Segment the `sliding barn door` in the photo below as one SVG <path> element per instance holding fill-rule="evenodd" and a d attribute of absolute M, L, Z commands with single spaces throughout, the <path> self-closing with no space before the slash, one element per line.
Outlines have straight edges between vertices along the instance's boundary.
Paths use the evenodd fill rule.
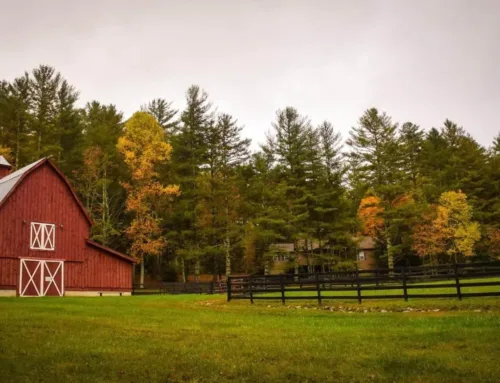
<path fill-rule="evenodd" d="M 24 259 L 20 259 L 21 267 L 20 273 L 19 288 L 19 295 L 24 297 L 27 296 L 64 296 L 64 261 Z"/>

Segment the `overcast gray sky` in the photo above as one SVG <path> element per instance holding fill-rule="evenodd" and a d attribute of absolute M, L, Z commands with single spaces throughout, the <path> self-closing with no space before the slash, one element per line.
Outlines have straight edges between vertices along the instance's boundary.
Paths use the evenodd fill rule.
<path fill-rule="evenodd" d="M 277 109 L 288 105 L 295 106 L 316 124 L 327 118 L 346 136 L 365 109 L 374 106 L 386 112 L 399 122 L 410 120 L 427 129 L 441 126 L 446 117 L 463 126 L 482 144 L 488 146 L 500 129 L 498 114 L 500 110 L 500 1 L 423 0 L 413 1 L 313 1 L 208 1 L 136 1 L 0 0 L 0 78 L 11 80 L 42 63 L 54 66 L 80 91 L 82 103 L 93 99 L 114 104 L 128 116 L 152 98 L 161 97 L 172 100 L 177 108 L 184 107 L 184 93 L 190 84 L 198 84 L 207 91 L 219 110 L 233 114 L 245 127 L 245 135 L 253 139 L 254 147 L 263 140 Z"/>

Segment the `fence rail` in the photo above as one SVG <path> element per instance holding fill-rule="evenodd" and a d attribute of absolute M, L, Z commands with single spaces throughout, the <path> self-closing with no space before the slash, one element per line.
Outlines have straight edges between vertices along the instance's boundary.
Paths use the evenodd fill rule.
<path fill-rule="evenodd" d="M 152 295 L 175 294 L 203 294 L 226 293 L 226 282 L 159 282 L 154 284 L 145 284 L 141 286 L 140 284 L 134 284 L 133 287 L 132 295 Z"/>
<path fill-rule="evenodd" d="M 253 275 L 233 277 L 229 277 L 227 281 L 227 297 L 228 301 L 235 299 L 259 300 L 281 300 L 283 304 L 288 300 L 317 300 L 321 304 L 323 300 L 330 299 L 342 300 L 347 299 L 353 299 L 361 303 L 363 299 L 402 299 L 406 301 L 411 298 L 444 298 L 456 297 L 460 300 L 465 297 L 500 296 L 500 262 L 490 263 L 461 264 L 417 267 L 405 267 L 390 269 L 359 270 L 346 272 L 285 274 L 275 275 Z M 412 292 L 414 290 L 439 288 L 453 291 L 430 293 Z M 462 292 L 465 287 L 494 287 L 486 291 Z M 485 279 L 499 277 L 497 281 Z M 324 294 L 333 291 L 334 295 Z"/>

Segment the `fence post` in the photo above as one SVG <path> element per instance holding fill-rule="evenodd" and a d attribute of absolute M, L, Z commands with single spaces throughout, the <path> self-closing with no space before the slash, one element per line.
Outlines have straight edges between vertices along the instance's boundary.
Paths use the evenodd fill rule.
<path fill-rule="evenodd" d="M 455 262 L 454 268 L 455 276 L 456 287 L 457 291 L 457 295 L 460 301 L 462 300 L 462 296 L 460 283 L 458 270 L 458 266 Z"/>
<path fill-rule="evenodd" d="M 317 290 L 318 302 L 320 306 L 322 303 L 321 291 L 319 278 L 319 274 L 317 272 L 316 275 L 316 284 Z"/>
<path fill-rule="evenodd" d="M 404 300 L 407 301 L 408 301 L 408 295 L 406 281 L 406 277 L 405 268 L 403 265 L 402 270 L 403 286 Z"/>
<path fill-rule="evenodd" d="M 285 289 L 284 274 L 281 274 L 280 277 L 280 282 L 281 294 L 282 304 L 285 304 Z"/>
<path fill-rule="evenodd" d="M 252 277 L 250 274 L 248 282 L 248 286 L 250 291 L 250 299 L 252 305 L 254 303 L 253 298 L 253 290 L 252 281 Z"/>
<path fill-rule="evenodd" d="M 231 278 L 232 277 L 228 276 L 227 281 L 227 298 L 228 302 L 231 301 L 231 297 L 232 291 L 231 286 L 232 288 L 231 283 Z"/>
<path fill-rule="evenodd" d="M 357 291 L 358 303 L 361 304 L 362 302 L 361 294 L 360 283 L 360 279 L 359 270 L 360 269 L 356 268 L 356 275 Z"/>

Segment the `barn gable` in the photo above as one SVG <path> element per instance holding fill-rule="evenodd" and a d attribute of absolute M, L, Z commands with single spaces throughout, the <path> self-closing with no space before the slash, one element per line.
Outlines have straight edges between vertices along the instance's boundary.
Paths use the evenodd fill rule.
<path fill-rule="evenodd" d="M 11 194 L 13 194 L 15 191 L 30 174 L 38 168 L 44 165 L 48 165 L 61 179 L 65 184 L 90 225 L 92 225 L 92 222 L 84 207 L 71 186 L 68 180 L 52 162 L 47 158 L 43 158 L 16 171 L 0 179 L 0 210 L 6 202 Z"/>

